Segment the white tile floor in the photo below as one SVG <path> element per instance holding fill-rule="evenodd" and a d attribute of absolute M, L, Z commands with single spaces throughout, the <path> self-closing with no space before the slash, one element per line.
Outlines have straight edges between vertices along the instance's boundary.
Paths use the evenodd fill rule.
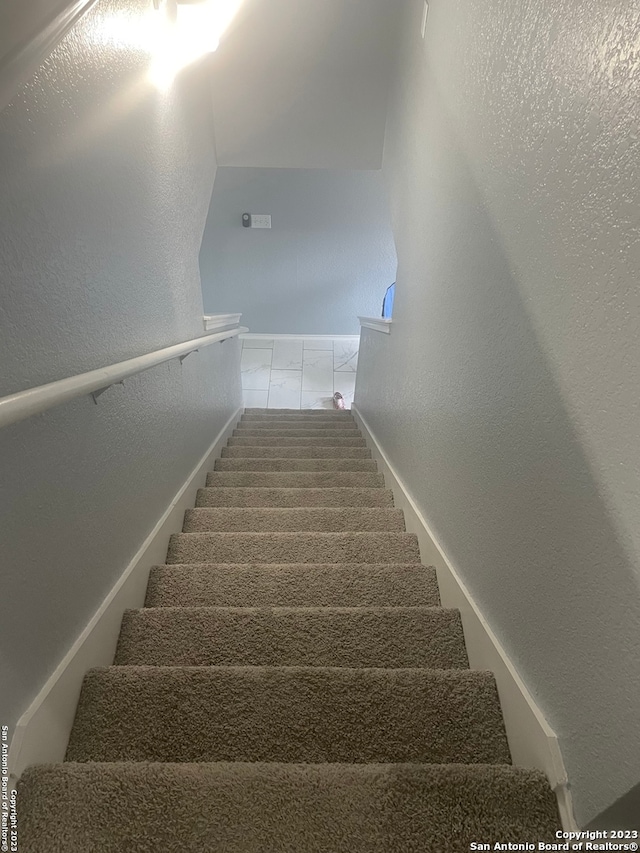
<path fill-rule="evenodd" d="M 337 390 L 344 396 L 346 408 L 351 408 L 354 396 L 359 342 L 359 338 L 303 338 L 275 339 L 265 338 L 243 338 L 241 367 L 244 402 L 245 407 L 270 408 L 322 408 L 333 409 L 332 396 Z"/>

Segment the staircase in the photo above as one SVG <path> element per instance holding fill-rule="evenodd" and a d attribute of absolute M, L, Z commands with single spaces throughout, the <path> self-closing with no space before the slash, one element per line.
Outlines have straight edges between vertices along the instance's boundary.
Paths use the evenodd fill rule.
<path fill-rule="evenodd" d="M 468 852 L 470 843 L 553 841 L 560 822 L 554 796 L 541 773 L 512 767 L 493 675 L 469 670 L 459 613 L 441 608 L 434 570 L 421 565 L 416 537 L 408 533 L 350 412 L 257 410 L 246 412 L 184 522 L 184 532 L 171 537 L 166 565 L 152 568 L 145 609 L 126 612 L 113 667 L 89 671 L 83 685 L 65 763 L 33 767 L 24 774 L 19 789 L 21 853 L 330 853 Z"/>

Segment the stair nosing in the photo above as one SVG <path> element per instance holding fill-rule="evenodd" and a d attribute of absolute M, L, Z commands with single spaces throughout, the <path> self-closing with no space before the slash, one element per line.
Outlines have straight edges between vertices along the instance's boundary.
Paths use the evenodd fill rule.
<path fill-rule="evenodd" d="M 209 567 L 216 567 L 226 571 L 232 568 L 244 569 L 259 566 L 271 569 L 284 569 L 288 570 L 300 565 L 300 571 L 321 567 L 332 570 L 343 571 L 347 568 L 367 569 L 372 568 L 379 570 L 383 568 L 397 570 L 412 570 L 425 569 L 435 573 L 435 566 L 431 565 L 413 562 L 395 563 L 382 562 L 378 563 L 357 563 L 353 562 L 337 563 L 265 563 L 257 561 L 249 563 L 218 563 L 214 561 L 201 561 L 192 563 L 155 564 L 150 569 L 193 569 Z"/>
<path fill-rule="evenodd" d="M 325 615 L 333 613 L 356 613 L 371 612 L 396 613 L 400 611 L 413 613 L 418 612 L 459 613 L 459 608 L 451 608 L 434 605 L 377 605 L 347 606 L 333 605 L 323 606 L 259 605 L 237 606 L 215 605 L 196 606 L 188 605 L 164 605 L 158 606 L 131 608 L 125 609 L 124 613 L 146 613 L 157 610 L 164 611 L 208 611 L 243 612 L 250 611 L 259 613 L 276 611 L 282 613 L 297 612 L 321 613 Z"/>
<path fill-rule="evenodd" d="M 172 665 L 128 664 L 120 665 L 112 664 L 108 666 L 98 666 L 89 668 L 86 674 L 113 673 L 127 671 L 143 671 L 156 674 L 172 671 L 231 671 L 254 672 L 258 671 L 285 672 L 296 672 L 303 671 L 315 674 L 324 673 L 344 675 L 351 672 L 356 673 L 368 672 L 375 673 L 388 673 L 392 678 L 401 673 L 408 673 L 436 675 L 442 675 L 452 679 L 474 679 L 495 682 L 495 674 L 490 670 L 423 667 L 376 667 L 289 665 Z"/>

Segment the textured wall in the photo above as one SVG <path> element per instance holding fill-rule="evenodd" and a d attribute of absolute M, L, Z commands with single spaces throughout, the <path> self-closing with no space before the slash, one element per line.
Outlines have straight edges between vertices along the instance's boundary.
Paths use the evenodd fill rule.
<path fill-rule="evenodd" d="M 640 361 L 638 265 L 640 258 L 638 191 L 640 187 L 639 77 L 640 9 L 628 0 L 515 0 L 431 0 L 426 42 L 420 39 L 421 0 L 408 0 L 398 79 L 388 124 L 384 171 L 392 192 L 392 216 L 399 261 L 393 332 L 387 337 L 366 329 L 360 353 L 356 400 L 560 737 L 581 824 L 587 823 L 640 780 L 640 491 L 638 405 Z M 638 789 L 625 808 L 626 821 L 638 826 Z"/>
<path fill-rule="evenodd" d="M 146 28 L 152 5 L 145 0 L 102 0 L 75 28 L 0 117 L 0 394 L 10 393 L 202 335 L 202 305 L 198 268 L 198 252 L 215 171 L 208 88 L 199 72 L 192 73 L 167 94 L 158 93 L 145 81 L 149 58 L 136 42 Z M 234 340 L 141 374 L 101 395 L 98 406 L 86 397 L 0 431 L 0 545 L 3 607 L 0 622 L 0 719 L 12 725 L 72 643 L 239 402 L 238 342 Z"/>
<path fill-rule="evenodd" d="M 244 311 L 242 321 L 255 333 L 358 334 L 357 315 L 380 315 L 384 291 L 395 280 L 396 260 L 388 203 L 380 172 L 241 168 L 218 168 L 200 259 L 206 313 Z M 245 229 L 241 225 L 243 212 L 272 214 L 272 230 Z"/>

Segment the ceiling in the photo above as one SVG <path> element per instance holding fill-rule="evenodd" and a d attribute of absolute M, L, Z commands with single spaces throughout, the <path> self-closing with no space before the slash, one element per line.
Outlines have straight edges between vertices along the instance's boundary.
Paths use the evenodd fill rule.
<path fill-rule="evenodd" d="M 246 0 L 212 59 L 214 117 L 218 165 L 293 168 L 376 169 L 381 168 L 388 91 L 392 73 L 397 27 L 404 0 Z"/>

